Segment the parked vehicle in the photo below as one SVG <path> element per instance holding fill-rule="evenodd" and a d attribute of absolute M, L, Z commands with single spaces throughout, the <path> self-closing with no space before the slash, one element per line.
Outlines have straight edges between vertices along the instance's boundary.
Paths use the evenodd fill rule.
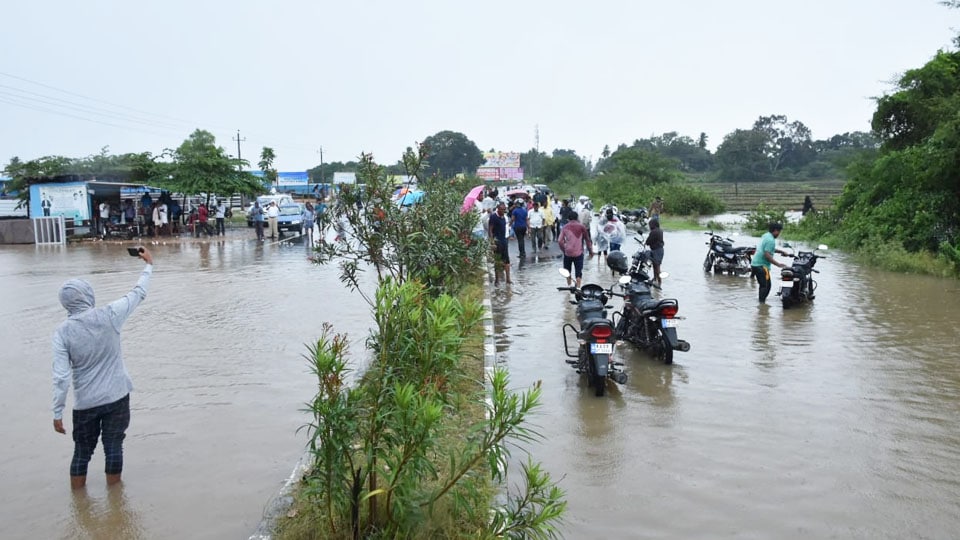
<path fill-rule="evenodd" d="M 607 264 L 613 271 L 623 274 L 619 282 L 623 292 L 624 304 L 621 312 L 614 314 L 616 339 L 627 341 L 639 348 L 654 355 L 665 364 L 672 364 L 674 351 L 688 352 L 691 344 L 678 338 L 677 330 L 681 319 L 677 316 L 679 305 L 676 299 L 669 298 L 653 299 L 652 288 L 660 288 L 647 272 L 651 254 L 641 246 L 633 256 L 629 265 L 625 253 L 618 251 L 611 252 L 607 257 Z M 665 272 L 660 272 L 661 279 L 669 275 Z"/>
<path fill-rule="evenodd" d="M 641 207 L 629 210 L 623 212 L 621 219 L 628 224 L 632 223 L 641 229 L 646 229 L 648 217 L 646 208 Z"/>
<path fill-rule="evenodd" d="M 596 396 L 604 396 L 606 388 L 606 382 L 608 378 L 620 384 L 624 384 L 628 377 L 622 370 L 622 364 L 614 360 L 614 349 L 615 341 L 613 323 L 607 316 L 608 310 L 607 302 L 613 295 L 612 291 L 595 284 L 584 284 L 579 288 L 574 286 L 558 287 L 558 291 L 570 291 L 576 298 L 570 302 L 576 305 L 578 328 L 568 323 L 562 327 L 566 355 L 576 360 L 567 360 L 567 363 L 575 367 L 578 373 L 586 374 L 588 378 L 588 385 L 594 388 Z M 568 339 L 568 330 L 573 331 L 577 345 L 576 354 L 571 354 Z M 559 269 L 562 276 L 569 277 L 570 273 L 565 269 Z"/>
<path fill-rule="evenodd" d="M 257 197 L 257 202 L 259 202 L 261 209 L 265 211 L 270 202 L 276 202 L 281 208 L 285 205 L 293 205 L 297 204 L 290 195 L 284 194 L 278 195 L 262 195 Z M 246 211 L 246 219 L 248 227 L 254 227 L 252 210 L 253 212 L 254 203 L 250 203 Z"/>
<path fill-rule="evenodd" d="M 281 204 L 279 208 L 279 214 L 277 222 L 278 229 L 281 233 L 284 231 L 293 231 L 298 233 L 302 232 L 304 224 L 302 222 L 303 206 L 297 203 Z"/>
<path fill-rule="evenodd" d="M 811 301 L 815 298 L 817 283 L 812 277 L 812 273 L 820 273 L 814 267 L 817 260 L 826 257 L 816 252 L 828 249 L 826 245 L 821 244 L 814 252 L 798 251 L 796 255 L 790 255 L 794 260 L 790 267 L 781 269 L 780 285 L 778 294 L 781 298 L 782 304 L 785 309 Z M 785 243 L 784 247 L 791 248 L 789 244 Z"/>
<path fill-rule="evenodd" d="M 722 237 L 710 231 L 703 233 L 710 236 L 708 251 L 703 264 L 704 272 L 727 273 L 742 275 L 748 275 L 751 271 L 751 261 L 756 251 L 756 246 L 741 246 L 735 247 L 732 239 Z"/>

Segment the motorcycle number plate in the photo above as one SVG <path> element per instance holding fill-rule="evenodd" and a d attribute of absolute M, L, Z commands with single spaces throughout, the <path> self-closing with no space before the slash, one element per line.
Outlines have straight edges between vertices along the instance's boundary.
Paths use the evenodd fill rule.
<path fill-rule="evenodd" d="M 613 343 L 591 343 L 590 350 L 591 354 L 612 354 L 613 350 Z"/>
<path fill-rule="evenodd" d="M 680 324 L 680 319 L 662 319 L 661 322 L 663 328 L 677 328 Z"/>
<path fill-rule="evenodd" d="M 784 288 L 790 288 L 793 286 L 793 282 L 791 281 L 781 281 L 781 287 Z"/>

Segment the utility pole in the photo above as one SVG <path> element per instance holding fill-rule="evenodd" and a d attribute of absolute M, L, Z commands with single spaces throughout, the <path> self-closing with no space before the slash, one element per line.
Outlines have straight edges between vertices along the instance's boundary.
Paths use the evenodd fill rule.
<path fill-rule="evenodd" d="M 241 159 L 241 147 L 240 143 L 246 140 L 246 138 L 241 138 L 240 134 L 240 130 L 238 128 L 236 137 L 231 140 L 237 141 L 238 163 L 238 169 L 242 172 L 242 164 L 240 163 Z"/>

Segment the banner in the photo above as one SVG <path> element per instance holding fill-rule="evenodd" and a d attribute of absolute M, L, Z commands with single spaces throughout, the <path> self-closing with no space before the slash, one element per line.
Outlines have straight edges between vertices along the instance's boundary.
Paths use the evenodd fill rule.
<path fill-rule="evenodd" d="M 498 168 L 483 167 L 477 170 L 477 176 L 482 179 L 486 181 L 495 181 L 499 180 L 499 173 L 500 169 Z"/>
<path fill-rule="evenodd" d="M 308 184 L 309 177 L 307 171 L 301 172 L 278 172 L 277 184 L 280 186 L 304 186 Z"/>
<path fill-rule="evenodd" d="M 485 152 L 484 155 L 485 162 L 482 168 L 518 168 L 521 166 L 520 161 L 520 153 L 516 152 Z"/>
<path fill-rule="evenodd" d="M 502 167 L 500 169 L 499 176 L 500 180 L 524 180 L 524 175 L 522 167 Z"/>
<path fill-rule="evenodd" d="M 30 213 L 34 216 L 56 216 L 61 215 L 68 219 L 73 219 L 78 221 L 90 219 L 88 196 L 86 183 L 82 182 L 55 184 L 34 184 L 30 186 Z"/>

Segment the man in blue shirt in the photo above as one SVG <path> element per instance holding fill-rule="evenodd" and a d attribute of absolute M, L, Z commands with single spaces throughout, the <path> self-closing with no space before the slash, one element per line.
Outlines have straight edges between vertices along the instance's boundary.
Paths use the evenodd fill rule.
<path fill-rule="evenodd" d="M 757 280 L 760 286 L 759 295 L 759 302 L 764 303 L 771 289 L 771 285 L 770 270 L 771 264 L 781 268 L 786 268 L 785 264 L 777 262 L 772 255 L 776 253 L 787 256 L 787 253 L 776 248 L 776 239 L 780 234 L 782 230 L 782 224 L 774 222 L 769 224 L 768 232 L 762 235 L 755 254 L 751 262 L 751 268 L 752 274 Z"/>
<path fill-rule="evenodd" d="M 495 261 L 495 277 L 494 286 L 499 285 L 500 269 L 496 268 L 502 264 L 505 276 L 506 283 L 511 284 L 510 273 L 510 263 L 506 233 L 507 221 L 505 214 L 506 206 L 504 202 L 500 202 L 497 207 L 495 212 L 489 217 L 489 235 L 494 244 L 496 254 L 499 261 Z"/>
<path fill-rule="evenodd" d="M 517 239 L 519 250 L 519 257 L 525 257 L 525 237 L 527 230 L 528 213 L 523 199 L 517 199 L 516 205 L 510 214 L 512 227 Z"/>

